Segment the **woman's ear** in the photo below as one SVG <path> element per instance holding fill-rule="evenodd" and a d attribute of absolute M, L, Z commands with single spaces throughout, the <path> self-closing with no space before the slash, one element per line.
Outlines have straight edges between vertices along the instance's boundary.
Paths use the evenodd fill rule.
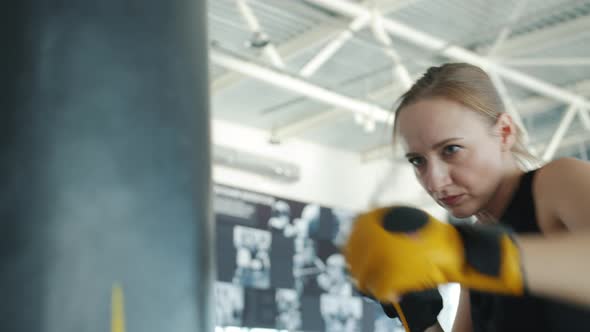
<path fill-rule="evenodd" d="M 496 121 L 495 128 L 496 133 L 498 133 L 500 138 L 500 143 L 503 151 L 511 151 L 516 142 L 517 136 L 517 128 L 511 116 L 507 113 L 503 113 L 499 115 Z"/>

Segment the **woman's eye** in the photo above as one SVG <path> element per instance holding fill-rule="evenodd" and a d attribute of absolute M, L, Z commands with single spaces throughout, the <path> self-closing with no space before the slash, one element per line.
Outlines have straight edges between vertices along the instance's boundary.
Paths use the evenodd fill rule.
<path fill-rule="evenodd" d="M 445 146 L 443 150 L 443 154 L 448 156 L 453 154 L 461 150 L 462 148 L 461 146 L 455 145 L 447 145 L 449 146 Z"/>
<path fill-rule="evenodd" d="M 413 157 L 408 159 L 408 161 L 415 167 L 420 167 L 424 165 L 425 161 L 426 160 L 422 157 Z"/>

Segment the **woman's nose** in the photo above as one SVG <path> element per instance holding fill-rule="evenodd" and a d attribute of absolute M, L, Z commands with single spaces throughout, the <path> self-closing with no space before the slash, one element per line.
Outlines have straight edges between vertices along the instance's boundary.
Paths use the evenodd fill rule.
<path fill-rule="evenodd" d="M 424 176 L 424 181 L 426 188 L 428 192 L 434 195 L 440 195 L 446 186 L 451 183 L 449 172 L 449 166 L 443 163 L 430 163 Z"/>

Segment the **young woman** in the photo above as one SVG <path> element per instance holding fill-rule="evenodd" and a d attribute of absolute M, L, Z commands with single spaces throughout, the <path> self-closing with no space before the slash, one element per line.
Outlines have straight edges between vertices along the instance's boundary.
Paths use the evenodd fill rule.
<path fill-rule="evenodd" d="M 469 266 L 469 271 L 457 271 L 463 277 L 452 279 L 448 254 L 445 263 L 440 263 L 440 252 L 454 252 L 447 248 L 454 241 L 456 232 L 444 233 L 436 224 L 427 233 L 445 240 L 425 241 L 421 249 L 405 250 L 406 239 L 395 240 L 385 254 L 378 239 L 367 241 L 372 236 L 356 226 L 352 234 L 363 241 L 347 246 L 347 259 L 353 275 L 368 292 L 376 290 L 368 287 L 367 279 L 385 281 L 380 291 L 401 285 L 407 289 L 420 290 L 437 283 L 457 281 L 463 285 L 453 331 L 590 331 L 590 203 L 590 163 L 568 158 L 556 160 L 534 170 L 526 169 L 534 157 L 527 152 L 520 133 L 512 118 L 504 111 L 504 106 L 487 74 L 479 68 L 468 64 L 447 64 L 429 69 L 402 98 L 396 113 L 394 135 L 401 143 L 420 183 L 434 200 L 457 218 L 475 216 L 480 224 L 506 224 L 517 234 L 510 237 L 518 249 L 508 255 L 510 240 L 498 241 L 499 257 L 509 256 L 523 270 L 508 279 L 502 277 L 502 285 L 511 278 L 512 286 L 497 292 L 498 287 L 480 282 L 482 277 L 464 277 L 477 262 Z M 415 262 L 426 259 L 448 267 L 430 270 Z M 371 264 L 367 257 L 378 256 L 382 264 Z M 397 260 L 407 259 L 408 263 L 391 266 Z M 351 256 L 351 252 L 362 253 L 358 260 Z M 400 278 L 387 277 L 393 273 Z M 433 326 L 429 331 L 441 329 Z M 477 243 L 469 245 L 476 249 Z"/>

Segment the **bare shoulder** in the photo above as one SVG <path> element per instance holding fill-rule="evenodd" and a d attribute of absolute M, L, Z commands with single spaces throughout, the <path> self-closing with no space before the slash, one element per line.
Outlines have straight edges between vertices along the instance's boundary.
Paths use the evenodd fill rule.
<path fill-rule="evenodd" d="M 576 228 L 580 226 L 590 226 L 590 222 L 587 221 L 582 217 L 590 213 L 590 204 L 587 204 L 586 200 L 590 195 L 590 163 L 585 161 L 573 158 L 561 158 L 550 162 L 539 169 L 536 174 L 533 185 L 533 192 L 537 208 L 537 214 L 539 225 L 544 232 L 551 232 L 560 228 Z"/>
<path fill-rule="evenodd" d="M 573 158 L 561 158 L 552 161 L 540 168 L 535 176 L 534 187 L 535 192 L 547 196 L 555 196 L 552 198 L 560 198 L 562 194 L 578 187 L 586 185 L 590 183 L 590 163 L 588 162 Z"/>
<path fill-rule="evenodd" d="M 540 172 L 550 176 L 553 175 L 558 174 L 564 171 L 579 171 L 586 172 L 590 171 L 590 164 L 588 161 L 572 158 L 567 157 L 565 158 L 560 158 L 549 162 L 543 166 L 539 170 Z"/>

